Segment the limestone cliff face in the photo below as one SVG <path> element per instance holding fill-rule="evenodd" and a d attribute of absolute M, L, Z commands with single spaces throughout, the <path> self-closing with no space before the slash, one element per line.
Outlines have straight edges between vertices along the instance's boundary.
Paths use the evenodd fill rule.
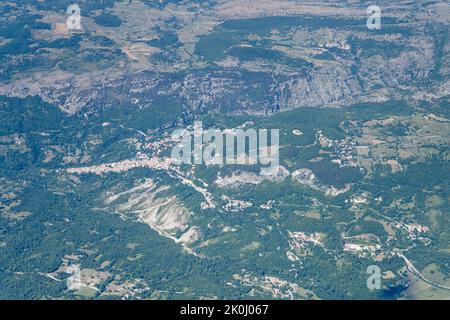
<path fill-rule="evenodd" d="M 187 114 L 202 113 L 210 111 L 237 114 L 245 113 L 262 115 L 295 108 L 316 107 L 341 107 L 360 102 L 384 100 L 392 93 L 405 86 L 421 88 L 419 82 L 428 80 L 436 67 L 433 45 L 426 42 L 422 51 L 403 51 L 397 56 L 390 58 L 376 55 L 360 60 L 356 69 L 350 59 L 337 63 L 302 70 L 288 69 L 281 72 L 258 71 L 238 68 L 225 68 L 221 70 L 198 70 L 180 75 L 168 73 L 164 74 L 147 71 L 129 75 L 117 74 L 112 76 L 104 73 L 85 75 L 74 75 L 64 72 L 55 72 L 49 75 L 43 75 L 38 81 L 28 78 L 0 86 L 0 94 L 10 96 L 26 97 L 32 95 L 40 96 L 45 101 L 58 106 L 64 111 L 70 114 L 80 111 L 84 112 L 101 107 L 118 107 L 123 106 L 150 107 L 165 99 L 184 105 Z M 443 89 L 432 86 L 426 90 L 432 92 Z M 441 67 L 440 72 L 447 72 L 445 62 Z"/>

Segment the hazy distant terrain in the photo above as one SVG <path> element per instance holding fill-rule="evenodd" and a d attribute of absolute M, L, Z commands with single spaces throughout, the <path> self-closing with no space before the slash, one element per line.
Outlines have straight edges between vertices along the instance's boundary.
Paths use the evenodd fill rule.
<path fill-rule="evenodd" d="M 67 30 L 67 9 L 73 0 L 19 0 L 0 3 L 0 248 L 0 298 L 141 299 L 212 299 L 448 299 L 450 295 L 450 173 L 449 162 L 450 124 L 450 5 L 444 1 L 380 1 L 382 29 L 367 29 L 369 1 L 254 1 L 232 0 L 202 1 L 149 1 L 79 0 L 82 30 Z M 170 150 L 179 142 L 171 134 L 178 129 L 194 130 L 194 121 L 202 121 L 204 128 L 278 129 L 280 133 L 280 163 L 269 175 L 260 175 L 260 165 L 190 165 L 173 163 Z M 381 289 L 368 290 L 366 267 L 376 265 L 382 272 Z M 80 269 L 82 287 L 75 290 L 66 283 L 73 265 Z"/>

